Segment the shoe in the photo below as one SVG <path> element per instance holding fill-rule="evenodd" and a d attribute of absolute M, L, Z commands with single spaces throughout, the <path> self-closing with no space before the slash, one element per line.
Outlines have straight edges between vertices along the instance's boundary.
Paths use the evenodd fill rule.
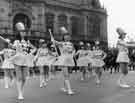
<path fill-rule="evenodd" d="M 66 92 L 68 91 L 64 88 L 61 88 L 61 91 Z"/>
<path fill-rule="evenodd" d="M 69 96 L 70 95 L 76 94 L 71 90 L 67 92 Z"/>
<path fill-rule="evenodd" d="M 19 96 L 18 99 L 19 100 L 24 100 L 24 97 L 23 96 Z"/>
<path fill-rule="evenodd" d="M 5 89 L 8 89 L 10 87 L 7 85 L 5 85 Z"/>
<path fill-rule="evenodd" d="M 47 83 L 45 81 L 43 84 L 43 87 L 46 87 L 47 85 Z"/>
<path fill-rule="evenodd" d="M 42 82 L 40 85 L 40 88 L 43 88 L 44 86 L 44 84 Z"/>
<path fill-rule="evenodd" d="M 49 80 L 50 79 L 46 79 L 47 83 Z"/>
<path fill-rule="evenodd" d="M 98 85 L 102 84 L 101 83 L 100 80 L 97 80 L 96 83 Z"/>
<path fill-rule="evenodd" d="M 120 84 L 118 85 L 122 88 L 130 88 L 131 86 L 127 84 Z"/>
<path fill-rule="evenodd" d="M 84 78 L 81 78 L 81 81 L 84 81 Z"/>

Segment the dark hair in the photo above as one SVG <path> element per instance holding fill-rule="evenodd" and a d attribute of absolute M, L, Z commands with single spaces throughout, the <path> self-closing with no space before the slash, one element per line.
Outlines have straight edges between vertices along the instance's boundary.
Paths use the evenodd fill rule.
<path fill-rule="evenodd" d="M 64 40 L 65 36 L 71 36 L 67 33 L 63 35 L 62 40 L 63 41 L 65 41 L 65 38 Z"/>

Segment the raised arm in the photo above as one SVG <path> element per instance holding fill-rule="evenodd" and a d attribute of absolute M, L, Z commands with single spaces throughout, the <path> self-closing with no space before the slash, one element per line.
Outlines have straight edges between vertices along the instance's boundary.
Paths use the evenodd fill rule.
<path fill-rule="evenodd" d="M 80 51 L 79 49 L 75 54 L 75 55 L 79 55 Z"/>
<path fill-rule="evenodd" d="M 34 54 L 37 50 L 37 49 L 28 39 L 28 44 L 31 49 L 30 52 L 30 54 Z"/>
<path fill-rule="evenodd" d="M 135 43 L 131 43 L 120 41 L 118 41 L 117 45 L 120 45 L 125 46 L 129 48 L 130 47 L 135 47 Z"/>
<path fill-rule="evenodd" d="M 34 58 L 34 61 L 36 61 L 39 56 L 40 50 L 41 49 L 38 49 L 36 54 Z"/>
<path fill-rule="evenodd" d="M 135 43 L 125 43 L 125 46 L 128 47 L 135 47 Z"/>

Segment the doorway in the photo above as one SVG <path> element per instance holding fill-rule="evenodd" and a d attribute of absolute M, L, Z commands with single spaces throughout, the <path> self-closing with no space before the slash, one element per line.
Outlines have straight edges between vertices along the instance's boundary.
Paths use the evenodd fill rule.
<path fill-rule="evenodd" d="M 19 13 L 15 15 L 13 21 L 13 31 L 16 31 L 16 26 L 15 28 L 16 23 L 21 22 L 24 24 L 26 29 L 29 30 L 31 26 L 31 22 L 30 18 L 26 15 L 22 13 Z"/>

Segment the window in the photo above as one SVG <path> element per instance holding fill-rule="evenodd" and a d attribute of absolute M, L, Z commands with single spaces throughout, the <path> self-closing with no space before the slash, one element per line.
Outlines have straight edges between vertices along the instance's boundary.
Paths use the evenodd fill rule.
<path fill-rule="evenodd" d="M 48 31 L 50 28 L 52 31 L 53 33 L 54 27 L 54 14 L 50 13 L 46 13 L 46 30 Z"/>

